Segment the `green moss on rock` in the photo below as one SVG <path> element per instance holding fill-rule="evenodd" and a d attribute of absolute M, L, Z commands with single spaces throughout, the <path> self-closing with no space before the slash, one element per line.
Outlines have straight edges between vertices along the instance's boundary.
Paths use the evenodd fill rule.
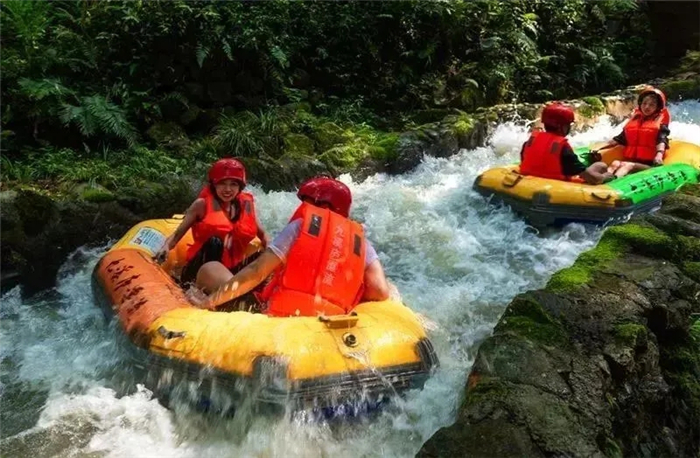
<path fill-rule="evenodd" d="M 677 239 L 678 239 L 678 252 L 679 256 L 682 260 L 693 261 L 700 261 L 700 239 L 696 237 L 692 237 L 680 235 Z"/>
<path fill-rule="evenodd" d="M 570 291 L 581 286 L 588 284 L 592 277 L 593 273 L 608 265 L 612 261 L 628 250 L 633 249 L 639 253 L 670 259 L 674 257 L 678 250 L 678 244 L 674 239 L 663 232 L 653 227 L 629 224 L 608 228 L 598 245 L 593 249 L 583 253 L 571 267 L 562 270 L 553 275 L 547 285 L 548 290 L 560 292 Z M 688 241 L 688 246 L 694 250 L 696 245 Z"/>
<path fill-rule="evenodd" d="M 591 118 L 605 113 L 605 106 L 601 99 L 597 97 L 583 97 L 581 100 L 586 103 L 579 107 L 577 111 L 578 111 L 580 115 L 586 118 Z"/>
<path fill-rule="evenodd" d="M 506 332 L 512 332 L 533 342 L 537 342 L 547 345 L 560 345 L 568 341 L 568 337 L 561 324 L 548 313 L 543 308 L 537 301 L 530 297 L 520 296 L 513 301 L 509 306 L 501 320 L 495 328 L 495 333 Z"/>
<path fill-rule="evenodd" d="M 683 194 L 686 194 L 698 197 L 700 197 L 700 185 L 696 184 L 686 184 L 681 188 L 679 192 Z"/>
<path fill-rule="evenodd" d="M 607 230 L 596 247 L 580 255 L 574 264 L 570 267 L 562 270 L 553 275 L 545 288 L 551 291 L 560 292 L 570 291 L 586 284 L 591 280 L 593 272 L 599 270 L 620 256 L 626 249 L 625 244 L 621 242 L 616 231 L 617 227 L 614 227 Z"/>
<path fill-rule="evenodd" d="M 466 114 L 464 113 L 457 116 L 451 124 L 453 134 L 457 137 L 469 136 L 471 132 L 474 127 L 474 119 Z"/>
<path fill-rule="evenodd" d="M 313 134 L 313 137 L 317 142 L 321 151 L 324 151 L 344 142 L 346 138 L 344 134 L 344 129 L 332 122 L 325 122 L 315 127 Z"/>
<path fill-rule="evenodd" d="M 82 192 L 80 197 L 86 201 L 95 203 L 112 201 L 116 199 L 116 196 L 111 192 L 103 188 L 85 188 Z"/>
<path fill-rule="evenodd" d="M 307 135 L 290 133 L 284 136 L 285 151 L 290 154 L 297 155 L 313 155 L 314 151 L 314 144 L 313 140 L 306 136 Z"/>
<path fill-rule="evenodd" d="M 616 339 L 622 343 L 631 346 L 635 345 L 639 338 L 645 338 L 647 335 L 647 329 L 645 326 L 635 323 L 624 323 L 613 326 Z"/>
<path fill-rule="evenodd" d="M 690 328 L 689 332 L 691 339 L 695 345 L 697 345 L 700 350 L 700 316 L 698 316 L 693 323 Z"/>
<path fill-rule="evenodd" d="M 350 168 L 354 166 L 362 159 L 369 155 L 369 146 L 361 141 L 334 147 L 326 151 L 319 156 L 319 159 L 330 166 L 335 167 Z"/>
<path fill-rule="evenodd" d="M 605 456 L 609 458 L 623 458 L 623 454 L 620 445 L 613 439 L 609 437 L 606 437 L 602 446 L 602 450 Z"/>
<path fill-rule="evenodd" d="M 697 280 L 695 281 L 700 281 L 700 262 L 684 262 L 682 265 L 683 272 L 691 278 Z"/>

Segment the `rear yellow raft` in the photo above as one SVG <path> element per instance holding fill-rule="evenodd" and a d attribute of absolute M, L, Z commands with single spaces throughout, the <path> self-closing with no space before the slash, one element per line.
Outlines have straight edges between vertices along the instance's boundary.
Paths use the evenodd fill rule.
<path fill-rule="evenodd" d="M 523 216 L 534 226 L 557 225 L 573 222 L 600 224 L 625 221 L 631 214 L 652 211 L 660 206 L 662 198 L 687 183 L 697 183 L 700 175 L 700 146 L 688 142 L 672 141 L 664 161 L 664 165 L 623 177 L 601 185 L 591 185 L 579 182 L 558 180 L 522 175 L 517 164 L 492 168 L 477 176 L 473 189 L 497 203 L 504 203 Z M 622 159 L 623 146 L 602 151 L 603 161 L 609 164 L 613 161 Z M 576 148 L 576 152 L 585 163 L 588 148 Z"/>

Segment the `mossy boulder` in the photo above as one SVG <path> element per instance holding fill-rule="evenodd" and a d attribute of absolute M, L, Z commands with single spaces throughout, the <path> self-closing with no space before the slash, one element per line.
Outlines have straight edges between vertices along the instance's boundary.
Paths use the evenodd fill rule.
<path fill-rule="evenodd" d="M 449 124 L 434 123 L 417 127 L 411 131 L 402 133 L 399 137 L 396 147 L 396 158 L 390 165 L 388 170 L 392 173 L 404 173 L 414 169 L 422 160 L 425 155 L 436 157 L 449 157 L 459 151 L 459 143 L 453 129 Z"/>
<path fill-rule="evenodd" d="M 352 143 L 337 146 L 329 149 L 319 155 L 319 159 L 325 163 L 331 168 L 341 170 L 349 169 L 357 165 L 359 161 L 368 156 L 370 148 L 368 145 L 361 141 L 357 141 Z"/>
<path fill-rule="evenodd" d="M 317 143 L 320 151 L 325 151 L 337 145 L 342 143 L 346 140 L 347 136 L 344 129 L 332 122 L 325 122 L 315 127 L 313 134 L 313 137 Z"/>
<path fill-rule="evenodd" d="M 314 154 L 314 143 L 312 139 L 305 135 L 293 133 L 287 133 L 284 137 L 285 152 L 292 155 L 302 155 L 310 156 Z"/>

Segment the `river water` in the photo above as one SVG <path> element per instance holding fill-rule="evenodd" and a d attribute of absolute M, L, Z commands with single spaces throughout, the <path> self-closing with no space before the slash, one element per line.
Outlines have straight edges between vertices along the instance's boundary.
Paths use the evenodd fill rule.
<path fill-rule="evenodd" d="M 397 285 L 405 303 L 423 316 L 442 365 L 421 391 L 414 391 L 375 418 L 331 423 L 310 419 L 302 413 L 279 418 L 246 416 L 230 418 L 199 414 L 183 404 L 164 407 L 140 381 L 128 357 L 128 345 L 113 324 L 106 324 L 90 290 L 90 273 L 106 247 L 77 250 L 63 266 L 54 289 L 23 301 L 18 287 L 3 295 L 0 310 L 0 392 L 2 396 L 0 450 L 5 457 L 222 457 L 413 456 L 437 429 L 452 422 L 461 398 L 466 377 L 480 342 L 489 335 L 509 301 L 518 293 L 542 287 L 554 272 L 573 263 L 579 254 L 595 245 L 601 234 L 601 229 L 574 224 L 561 229 L 538 233 L 505 208 L 492 208 L 470 188 L 477 174 L 490 167 L 517 161 L 521 143 L 527 138 L 527 128 L 513 123 L 499 124 L 486 147 L 462 152 L 449 159 L 428 158 L 415 172 L 400 176 L 374 175 L 360 184 L 342 176 L 354 192 L 353 216 L 364 223 L 391 280 Z M 272 235 L 282 228 L 297 202 L 293 192 L 264 193 L 253 187 L 261 220 Z M 672 138 L 700 143 L 700 101 L 687 101 L 672 105 Z M 621 130 L 603 119 L 589 131 L 572 136 L 574 146 L 605 140 Z"/>

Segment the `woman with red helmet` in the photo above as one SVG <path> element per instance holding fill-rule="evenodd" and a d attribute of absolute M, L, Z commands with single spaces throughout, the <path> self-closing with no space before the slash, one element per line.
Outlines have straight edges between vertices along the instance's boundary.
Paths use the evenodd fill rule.
<path fill-rule="evenodd" d="M 640 94 L 637 101 L 638 105 L 633 112 L 631 117 L 620 134 L 616 136 L 600 149 L 591 152 L 595 154 L 601 150 L 620 145 L 624 145 L 623 161 L 613 161 L 608 170 L 617 177 L 621 177 L 631 173 L 635 173 L 663 163 L 665 152 L 668 148 L 668 142 L 670 114 L 666 106 L 666 95 L 658 89 L 651 87 L 646 87 Z"/>
<path fill-rule="evenodd" d="M 256 296 L 269 316 L 307 316 L 347 314 L 360 302 L 385 300 L 389 298 L 389 287 L 376 251 L 365 237 L 363 226 L 348 217 L 352 200 L 351 192 L 344 183 L 329 177 L 316 177 L 304 182 L 297 193 L 301 203 L 292 215 L 288 224 L 259 258 L 234 276 L 217 263 L 209 263 L 202 268 L 197 278 L 198 285 L 211 294 L 205 307 L 217 308 L 238 298 L 252 290 L 272 274 L 272 279 Z"/>
<path fill-rule="evenodd" d="M 182 272 L 180 280 L 185 284 L 194 280 L 201 266 L 210 261 L 218 261 L 228 269 L 240 269 L 248 244 L 257 236 L 266 247 L 268 238 L 257 218 L 252 194 L 242 191 L 247 184 L 245 167 L 240 161 L 230 158 L 223 158 L 213 164 L 208 173 L 208 185 L 203 188 L 198 197 L 187 210 L 180 225 L 171 236 L 167 238 L 162 249 L 156 254 L 156 258 L 164 258 L 177 244 L 187 231 L 191 228 L 194 241 L 187 249 L 187 263 Z"/>
<path fill-rule="evenodd" d="M 588 167 L 582 163 L 569 144 L 566 138 L 574 121 L 574 112 L 572 108 L 557 102 L 546 105 L 542 111 L 541 120 L 545 131 L 534 131 L 528 140 L 523 145 L 521 152 L 520 174 L 567 181 L 578 175 L 588 184 L 599 184 L 612 179 L 612 175 L 607 172 L 607 165 L 603 162 L 597 162 Z"/>

